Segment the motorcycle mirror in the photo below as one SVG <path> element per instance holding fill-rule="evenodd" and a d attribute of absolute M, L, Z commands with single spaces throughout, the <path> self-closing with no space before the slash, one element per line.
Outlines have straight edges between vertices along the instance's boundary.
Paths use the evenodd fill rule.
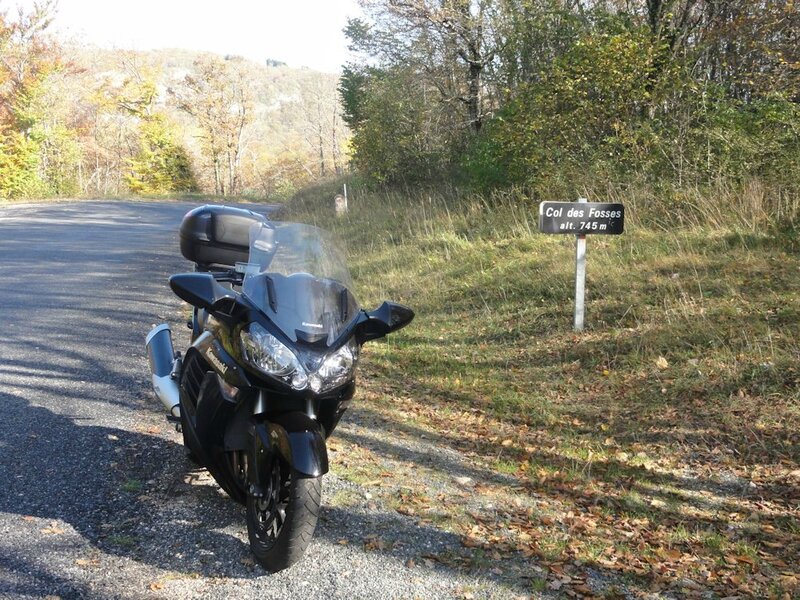
<path fill-rule="evenodd" d="M 171 276 L 169 280 L 170 287 L 176 295 L 190 304 L 202 309 L 211 310 L 218 301 L 226 298 L 235 299 L 235 293 L 221 285 L 216 281 L 211 273 L 185 273 Z"/>
<path fill-rule="evenodd" d="M 410 323 L 414 317 L 414 313 L 412 309 L 403 305 L 387 301 L 385 301 L 380 307 L 372 311 L 365 311 L 366 318 L 358 327 L 358 334 L 364 342 L 384 337 L 390 333 L 400 329 Z"/>

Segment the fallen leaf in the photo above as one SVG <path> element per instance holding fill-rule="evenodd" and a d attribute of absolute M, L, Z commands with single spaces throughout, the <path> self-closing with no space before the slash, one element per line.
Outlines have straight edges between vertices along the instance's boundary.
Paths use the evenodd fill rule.
<path fill-rule="evenodd" d="M 662 356 L 659 356 L 655 361 L 656 366 L 660 369 L 663 370 L 667 369 L 669 366 L 669 364 L 666 358 Z"/>
<path fill-rule="evenodd" d="M 470 536 L 466 536 L 461 539 L 463 547 L 472 548 L 478 548 L 482 546 L 480 540 Z"/>
<path fill-rule="evenodd" d="M 65 530 L 61 528 L 56 526 L 51 526 L 53 527 L 48 527 L 40 530 L 42 533 L 50 535 L 59 535 L 65 533 Z"/>
<path fill-rule="evenodd" d="M 80 559 L 76 559 L 75 562 L 76 565 L 84 567 L 93 566 L 98 566 L 100 561 L 96 558 L 85 559 L 87 558 L 82 558 Z"/>

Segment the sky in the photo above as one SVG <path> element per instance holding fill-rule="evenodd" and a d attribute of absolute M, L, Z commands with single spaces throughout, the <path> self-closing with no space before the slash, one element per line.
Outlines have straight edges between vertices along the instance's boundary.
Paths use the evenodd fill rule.
<path fill-rule="evenodd" d="M 64 37 L 103 47 L 141 50 L 163 48 L 180 48 L 243 56 L 259 62 L 269 59 L 279 60 L 293 67 L 306 67 L 330 73 L 338 72 L 347 59 L 346 40 L 342 32 L 346 19 L 360 15 L 356 0 L 127 0 L 58 0 L 53 30 Z M 35 0 L 0 0 L 0 9 L 14 11 L 15 5 L 29 10 Z"/>

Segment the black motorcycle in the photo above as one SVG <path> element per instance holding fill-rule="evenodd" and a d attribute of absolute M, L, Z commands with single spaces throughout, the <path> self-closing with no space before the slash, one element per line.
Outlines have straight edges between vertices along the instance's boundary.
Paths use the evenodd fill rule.
<path fill-rule="evenodd" d="M 351 280 L 343 256 L 328 232 L 303 224 L 275 222 L 254 212 L 223 206 L 204 206 L 188 212 L 180 226 L 181 253 L 195 264 L 195 272 L 173 275 L 169 281 L 173 293 L 193 306 L 191 344 L 184 356 L 174 352 L 168 324 L 153 328 L 146 340 L 154 390 L 182 434 L 191 458 L 207 469 L 226 493 L 245 505 L 250 546 L 257 560 L 269 571 L 283 570 L 301 558 L 314 533 L 321 499 L 321 476 L 328 471 L 326 439 L 331 435 L 354 395 L 356 367 L 362 343 L 382 337 L 408 324 L 415 314 L 409 308 L 389 302 L 370 312 L 362 310 L 352 292 Z"/>

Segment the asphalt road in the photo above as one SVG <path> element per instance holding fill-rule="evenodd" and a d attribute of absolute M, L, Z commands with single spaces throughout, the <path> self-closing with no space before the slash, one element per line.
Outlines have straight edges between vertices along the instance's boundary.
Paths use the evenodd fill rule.
<path fill-rule="evenodd" d="M 375 506 L 344 508 L 325 503 L 315 539 L 303 562 L 282 573 L 270 576 L 252 564 L 247 543 L 244 512 L 186 459 L 179 435 L 167 424 L 151 391 L 143 341 L 152 324 L 167 321 L 177 335 L 176 348 L 187 343 L 179 300 L 170 294 L 166 281 L 170 274 L 192 268 L 179 254 L 176 232 L 182 216 L 192 205 L 177 203 L 83 202 L 0 207 L 0 502 L 0 598 L 162 598 L 201 597 L 226 598 L 462 598 L 466 588 L 476 597 L 516 597 L 522 591 L 452 571 L 440 565 L 414 566 L 407 558 L 459 544 L 456 537 Z M 378 530 L 405 542 L 384 551 L 366 551 L 361 541 Z M 323 499 L 350 485 L 333 474 L 323 481 Z"/>

